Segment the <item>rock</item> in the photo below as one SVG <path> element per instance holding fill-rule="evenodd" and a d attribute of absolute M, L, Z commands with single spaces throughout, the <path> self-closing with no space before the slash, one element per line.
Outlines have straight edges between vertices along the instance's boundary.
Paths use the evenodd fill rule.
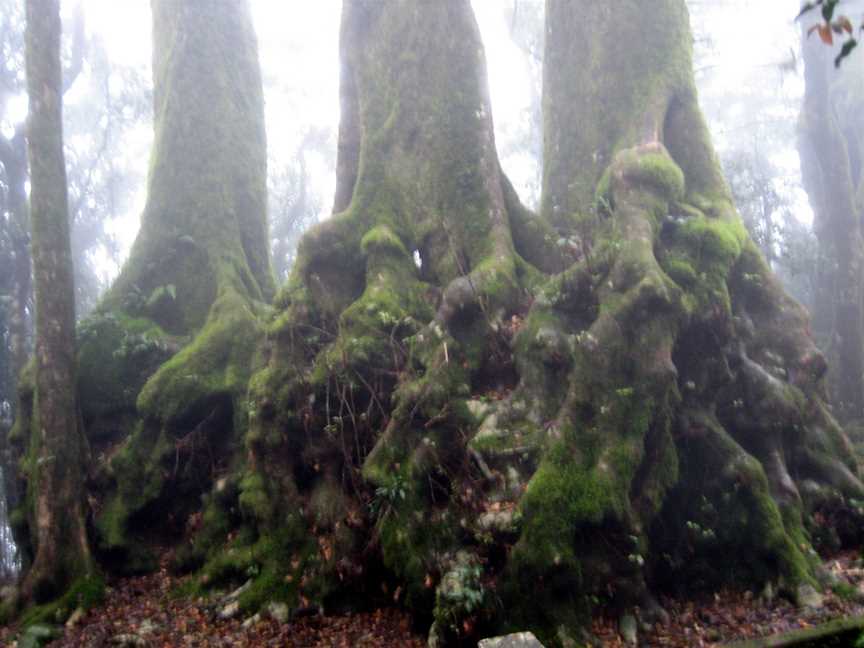
<path fill-rule="evenodd" d="M 222 619 L 229 619 L 234 618 L 238 614 L 240 610 L 240 606 L 239 601 L 234 600 L 230 602 L 221 609 L 218 616 Z"/>
<path fill-rule="evenodd" d="M 476 420 L 483 420 L 487 415 L 491 408 L 490 403 L 479 400 L 474 399 L 466 401 L 466 405 L 469 411 Z"/>
<path fill-rule="evenodd" d="M 226 601 L 233 601 L 238 599 L 252 584 L 252 579 L 248 580 L 241 586 L 226 596 L 224 600 Z"/>
<path fill-rule="evenodd" d="M 819 609 L 823 607 L 823 596 L 811 585 L 805 584 L 798 587 L 797 596 L 799 606 L 815 609 Z"/>
<path fill-rule="evenodd" d="M 66 621 L 65 626 L 67 628 L 72 628 L 76 626 L 81 620 L 85 613 L 84 609 L 78 606 L 73 612 Z"/>
<path fill-rule="evenodd" d="M 511 510 L 502 510 L 500 511 L 489 511 L 480 515 L 477 521 L 478 528 L 482 531 L 502 533 L 515 532 L 518 526 L 514 523 L 514 512 Z"/>
<path fill-rule="evenodd" d="M 58 627 L 42 624 L 35 624 L 28 627 L 18 641 L 18 648 L 39 648 L 62 635 L 62 631 Z"/>
<path fill-rule="evenodd" d="M 142 636 L 146 636 L 154 633 L 157 629 L 157 625 L 150 619 L 145 619 L 139 626 L 138 630 L 138 634 Z"/>
<path fill-rule="evenodd" d="M 530 632 L 522 632 L 503 636 L 483 639 L 478 644 L 478 648 L 544 648 L 543 644 Z"/>
<path fill-rule="evenodd" d="M 241 624 L 244 629 L 248 629 L 260 622 L 262 617 L 260 613 L 256 613 L 256 614 L 248 618 Z"/>
<path fill-rule="evenodd" d="M 144 638 L 136 634 L 130 633 L 125 633 L 123 634 L 118 634 L 111 638 L 111 644 L 120 648 L 133 648 L 146 647 L 148 644 Z"/>
<path fill-rule="evenodd" d="M 626 645 L 635 646 L 638 642 L 638 630 L 636 618 L 630 614 L 625 614 L 620 617 L 618 630 Z"/>
<path fill-rule="evenodd" d="M 289 619 L 290 611 L 288 605 L 282 602 L 272 602 L 268 605 L 267 609 L 269 616 L 281 624 L 285 624 Z"/>

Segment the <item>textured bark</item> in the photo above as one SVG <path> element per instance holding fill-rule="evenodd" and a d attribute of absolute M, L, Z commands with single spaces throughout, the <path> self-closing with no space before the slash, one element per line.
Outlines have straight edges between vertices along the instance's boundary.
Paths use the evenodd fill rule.
<path fill-rule="evenodd" d="M 639 604 L 647 621 L 662 615 L 650 595 L 674 578 L 703 588 L 734 580 L 777 583 L 792 595 L 817 579 L 812 511 L 864 494 L 851 445 L 826 410 L 821 380 L 826 365 L 809 337 L 805 312 L 783 293 L 737 216 L 699 111 L 692 75 L 688 18 L 684 0 L 615 3 L 548 1 L 546 31 L 544 193 L 541 220 L 522 208 L 496 160 L 482 49 L 468 2 L 352 1 L 343 5 L 343 103 L 336 215 L 303 238 L 293 276 L 276 301 L 278 314 L 269 329 L 268 364 L 252 380 L 248 466 L 238 486 L 238 503 L 262 537 L 302 537 L 302 528 L 314 528 L 325 553 L 292 544 L 303 572 L 340 581 L 363 570 L 356 547 L 377 546 L 383 567 L 405 590 L 411 604 L 433 610 L 432 641 L 455 639 L 479 616 L 457 593 L 493 581 L 511 622 L 530 626 L 562 644 L 583 622 L 595 596 L 623 609 Z M 276 555 L 260 579 L 295 581 Z M 736 556 L 732 570 L 717 570 L 717 556 Z M 286 596 L 310 596 L 309 590 L 287 588 Z"/>
<path fill-rule="evenodd" d="M 860 57 L 853 57 L 837 69 L 833 63 L 836 53 L 815 38 L 807 38 L 805 26 L 803 41 L 805 73 L 805 96 L 801 115 L 799 145 L 804 183 L 814 212 L 814 227 L 819 247 L 818 285 L 814 316 L 814 333 L 829 358 L 829 383 L 837 415 L 843 422 L 864 421 L 864 321 L 862 288 L 864 284 L 864 238 L 862 234 L 862 209 L 860 200 L 864 187 L 862 125 L 861 113 L 864 106 L 864 93 L 861 86 L 862 65 Z"/>
<path fill-rule="evenodd" d="M 273 293 L 266 219 L 266 154 L 261 77 L 255 38 L 247 5 L 243 2 L 159 0 L 153 3 L 155 135 L 148 186 L 148 196 L 139 233 L 125 267 L 106 298 L 103 309 L 125 310 L 134 316 L 148 316 L 170 332 L 187 333 L 203 326 L 213 302 L 228 288 L 256 300 L 269 300 Z M 174 296 L 154 296 L 154 291 L 174 285 Z"/>
<path fill-rule="evenodd" d="M 27 3 L 26 61 L 28 93 L 30 98 L 28 147 L 31 171 L 31 208 L 36 305 L 35 413 L 29 455 L 29 487 L 33 493 L 32 528 L 35 557 L 23 585 L 24 599 L 41 600 L 59 593 L 77 577 L 91 574 L 93 564 L 88 545 L 85 523 L 83 483 L 86 447 L 81 430 L 75 391 L 75 329 L 73 273 L 70 249 L 65 168 L 62 145 L 62 112 L 59 3 L 55 0 L 32 0 Z"/>
<path fill-rule="evenodd" d="M 96 519 L 98 553 L 112 569 L 129 572 L 152 568 L 155 558 L 148 545 L 155 535 L 167 540 L 181 532 L 186 515 L 200 505 L 200 496 L 232 459 L 228 453 L 247 428 L 247 384 L 263 332 L 260 319 L 273 293 L 266 213 L 266 150 L 261 73 L 248 2 L 157 0 L 153 2 L 155 135 L 148 186 L 148 195 L 140 230 L 126 265 L 95 314 L 82 324 L 80 386 L 83 413 L 90 438 L 101 447 L 123 445 L 94 470 L 101 483 Z"/>
<path fill-rule="evenodd" d="M 468 0 L 346 0 L 342 10 L 343 118 L 335 215 L 303 237 L 289 283 L 277 296 L 263 343 L 257 345 L 256 301 L 226 281 L 194 340 L 158 370 L 137 396 L 137 432 L 112 457 L 106 479 L 116 489 L 96 520 L 105 553 L 130 549 L 129 535 L 161 522 L 167 505 L 181 523 L 199 504 L 201 492 L 178 478 L 199 445 L 228 437 L 208 495 L 202 517 L 189 515 L 186 528 L 201 526 L 193 541 L 177 552 L 179 567 L 202 570 L 201 587 L 253 579 L 238 601 L 249 612 L 276 596 L 292 605 L 329 604 L 334 593 L 374 596 L 381 583 L 432 621 L 430 643 L 469 641 L 472 629 L 515 624 L 536 629 L 550 645 L 573 643 L 597 599 L 623 611 L 638 605 L 646 622 L 663 616 L 650 596 L 671 576 L 696 588 L 732 581 L 777 584 L 794 596 L 802 585 L 818 584 L 812 511 L 864 497 L 858 464 L 823 401 L 824 361 L 810 341 L 805 313 L 784 294 L 736 216 L 699 111 L 692 79 L 687 13 L 683 0 L 609 3 L 548 1 L 544 219 L 523 209 L 497 162 L 481 40 Z M 199 85 L 157 86 L 157 144 L 152 178 L 181 176 L 197 139 L 163 140 L 175 91 L 193 92 Z M 192 32 L 190 4 L 157 3 L 157 45 L 171 41 L 158 17 Z M 173 190 L 206 200 L 214 188 L 195 176 Z M 250 357 L 257 349 L 265 358 L 249 380 Z M 133 259 L 125 273 L 159 272 Z M 207 177 L 232 177 L 228 162 Z M 229 221 L 219 220 L 227 238 L 239 235 Z M 131 290 L 123 278 L 111 300 Z M 157 54 L 157 71 L 175 69 Z M 243 432 L 244 450 L 230 452 Z M 176 321 L 148 313 L 167 327 Z M 143 233 L 136 254 L 149 246 Z"/>

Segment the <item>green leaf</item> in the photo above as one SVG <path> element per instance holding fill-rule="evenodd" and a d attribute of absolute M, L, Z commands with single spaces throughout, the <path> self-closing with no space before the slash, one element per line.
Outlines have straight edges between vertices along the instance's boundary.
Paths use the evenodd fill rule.
<path fill-rule="evenodd" d="M 843 59 L 849 55 L 853 51 L 857 45 L 857 39 L 851 38 L 843 44 L 839 53 L 835 59 L 834 62 L 835 67 L 839 67 Z"/>

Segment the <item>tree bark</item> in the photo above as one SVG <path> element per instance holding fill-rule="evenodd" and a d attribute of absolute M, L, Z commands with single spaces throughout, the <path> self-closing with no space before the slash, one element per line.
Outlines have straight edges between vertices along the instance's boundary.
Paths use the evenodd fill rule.
<path fill-rule="evenodd" d="M 28 147 L 31 172 L 31 208 L 36 304 L 36 326 L 35 413 L 29 455 L 29 487 L 33 496 L 32 529 L 36 554 L 23 585 L 24 599 L 41 601 L 58 594 L 77 577 L 89 575 L 93 569 L 85 524 L 83 481 L 85 473 L 86 445 L 81 431 L 75 389 L 75 329 L 73 272 L 69 237 L 66 180 L 62 143 L 62 79 L 60 59 L 61 22 L 57 0 L 30 0 L 27 4 L 26 56 L 28 93 L 30 98 Z"/>
<path fill-rule="evenodd" d="M 159 0 L 153 3 L 155 137 L 148 183 L 148 195 L 139 231 L 128 261 L 100 307 L 151 318 L 171 333 L 188 333 L 203 327 L 212 305 L 226 287 L 258 301 L 272 299 L 274 287 L 270 266 L 266 214 L 266 148 L 263 118 L 263 98 L 257 47 L 248 8 L 245 2 Z M 172 285 L 174 295 L 161 298 L 153 293 Z"/>
<path fill-rule="evenodd" d="M 159 0 L 153 1 L 155 137 L 148 182 L 148 194 L 140 230 L 123 270 L 92 317 L 82 324 L 79 386 L 88 435 L 103 448 L 126 442 L 95 470 L 108 483 L 101 489 L 96 520 L 98 550 L 112 569 L 140 572 L 155 565 L 149 545 L 156 527 L 163 538 L 172 538 L 215 478 L 232 460 L 226 453 L 244 434 L 247 423 L 247 388 L 258 344 L 263 336 L 262 318 L 273 292 L 266 211 L 266 153 L 262 84 L 255 36 L 247 2 Z M 175 524 L 161 524 L 168 515 Z"/>
<path fill-rule="evenodd" d="M 814 316 L 814 333 L 826 351 L 829 361 L 829 384 L 836 415 L 845 423 L 864 421 L 864 320 L 862 287 L 864 283 L 864 243 L 860 197 L 864 187 L 862 171 L 862 142 L 860 113 L 864 103 L 859 81 L 862 71 L 860 56 L 849 59 L 838 69 L 833 62 L 836 53 L 814 37 L 809 39 L 802 23 L 802 45 L 805 70 L 805 94 L 800 121 L 799 145 L 804 183 L 814 212 L 814 226 L 819 248 L 818 288 Z"/>

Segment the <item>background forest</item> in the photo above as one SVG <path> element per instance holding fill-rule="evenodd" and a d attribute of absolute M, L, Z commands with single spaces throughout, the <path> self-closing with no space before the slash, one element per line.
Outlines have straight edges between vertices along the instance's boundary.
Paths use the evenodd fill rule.
<path fill-rule="evenodd" d="M 656 142 L 627 132 L 609 152 L 609 178 L 600 167 L 590 181 L 591 219 L 573 224 L 557 212 L 581 177 L 566 183 L 557 176 L 574 161 L 548 145 L 555 107 L 582 78 L 556 81 L 543 0 L 472 0 L 486 56 L 499 169 L 480 155 L 483 180 L 448 177 L 442 153 L 430 145 L 422 162 L 402 143 L 400 168 L 421 169 L 450 189 L 385 196 L 363 189 L 405 182 L 395 166 L 351 163 L 346 148 L 378 160 L 373 92 L 360 64 L 392 72 L 366 48 L 361 8 L 343 14 L 340 116 L 340 2 L 322 2 L 312 9 L 252 0 L 249 34 L 257 33 L 266 138 L 266 232 L 250 221 L 237 225 L 243 249 L 226 254 L 237 268 L 213 270 L 212 300 L 180 305 L 177 295 L 194 294 L 187 278 L 152 280 L 162 235 L 138 231 L 139 215 L 174 209 L 154 155 L 154 84 L 150 64 L 164 54 L 152 51 L 149 2 L 63 2 L 63 124 L 79 348 L 97 359 L 81 375 L 129 358 L 155 376 L 137 398 L 142 420 L 101 403 L 98 380 L 80 390 L 91 445 L 106 468 L 93 469 L 91 487 L 113 493 L 93 506 L 100 561 L 119 571 L 147 571 L 153 542 L 141 534 L 176 481 L 179 516 L 197 519 L 194 539 L 175 557 L 176 568 L 232 583 L 239 571 L 261 582 L 278 569 L 254 553 L 297 533 L 289 503 L 309 508 L 325 562 L 359 540 L 343 537 L 332 510 L 350 521 L 355 500 L 363 503 L 381 553 L 382 569 L 405 582 L 407 604 L 432 607 L 433 640 L 447 644 L 471 636 L 480 604 L 460 592 L 481 590 L 479 565 L 504 561 L 502 579 L 548 579 L 549 594 L 582 586 L 596 598 L 597 583 L 607 576 L 623 594 L 609 597 L 612 607 L 651 609 L 663 559 L 697 582 L 715 583 L 715 574 L 687 572 L 685 553 L 738 544 L 756 548 L 745 577 L 774 583 L 798 601 L 823 584 L 809 551 L 856 543 L 861 533 L 842 525 L 819 536 L 807 515 L 830 510 L 847 523 L 861 483 L 849 442 L 864 441 L 864 243 L 860 220 L 862 60 L 856 51 L 835 71 L 831 49 L 803 36 L 794 3 L 688 0 L 699 105 L 687 103 L 689 47 L 677 45 L 661 68 L 656 87 L 669 89 L 667 113 L 645 116 L 663 126 Z M 34 310 L 27 156 L 23 2 L 0 0 L 0 431 L 5 441 L 31 395 L 15 381 L 33 352 Z M 646 458 L 623 438 L 606 448 L 629 485 L 599 513 L 535 493 L 566 489 L 575 469 L 561 453 L 580 426 L 643 429 Z M 515 242 L 495 228 L 454 234 L 477 248 L 456 251 L 447 218 L 440 223 L 447 240 L 405 231 L 379 215 L 414 201 L 448 205 L 453 196 L 499 204 Z M 512 497 L 514 475 L 526 497 L 516 504 L 504 495 L 487 514 L 518 508 L 520 523 L 476 531 L 469 554 L 455 553 L 452 536 L 418 540 L 440 521 L 465 484 L 503 479 Z M 722 455 L 741 502 L 714 503 L 718 485 L 701 483 L 703 500 L 717 507 L 699 519 L 694 507 L 663 475 L 670 436 L 676 437 L 682 481 L 696 478 L 687 452 Z M 34 558 L 32 545 L 19 552 L 12 528 L 29 528 L 6 505 L 31 506 L 26 481 L 14 476 L 23 452 L 5 444 L 0 515 L 0 572 L 11 580 Z M 610 311 L 658 354 L 622 369 L 617 355 L 596 370 L 603 380 L 570 374 L 570 392 L 544 396 L 597 335 L 605 349 L 621 343 L 604 318 Z M 540 515 L 563 510 L 608 534 L 608 548 L 593 562 L 556 543 Z M 729 218 L 719 176 L 695 149 L 664 132 L 678 118 L 688 135 L 701 130 L 700 108 L 746 234 L 711 223 Z M 353 244 L 341 228 L 348 217 L 361 224 L 369 283 L 394 292 L 402 317 L 385 322 L 386 306 L 352 284 Z M 746 387 L 708 389 L 718 370 L 691 356 L 700 336 L 710 338 Z M 476 440 L 509 425 L 519 436 L 549 435 L 536 459 Z M 247 564 L 227 566 L 213 548 L 236 522 L 253 553 Z M 640 210 L 662 220 L 663 253 L 649 263 L 639 253 Z M 257 152 L 238 145 L 232 186 L 256 185 Z M 532 629 L 579 625 L 552 603 L 546 615 L 517 617 Z M 196 456 L 196 434 L 218 439 L 243 432 L 246 458 L 232 445 L 207 445 L 208 461 Z M 617 287 L 642 271 L 653 295 L 646 306 Z M 725 506 L 747 508 L 742 533 L 718 530 Z M 165 396 L 182 388 L 186 370 L 206 378 L 185 404 Z M 602 447 L 596 465 L 585 469 L 585 492 L 606 488 Z M 480 430 L 461 455 L 444 450 L 469 422 Z M 378 308 L 372 327 L 391 329 L 386 350 L 360 335 Z M 249 252 L 258 237 L 269 250 L 275 283 Z M 706 430 L 721 450 L 695 450 L 680 438 Z M 441 284 L 437 314 L 419 304 L 423 285 Z M 119 325 L 122 342 L 106 360 L 93 351 Z M 424 431 L 428 457 L 412 447 L 399 422 Z M 123 319 L 105 322 L 106 311 L 148 315 L 156 329 Z M 138 463 L 144 494 L 133 494 L 121 473 Z M 576 307 L 565 299 L 589 303 L 597 321 L 567 320 Z M 529 209 L 542 214 L 541 243 L 522 222 Z M 251 611 L 276 592 L 269 581 L 243 604 Z M 620 241 L 606 228 L 621 213 L 632 219 Z M 656 280 L 655 266 L 687 290 L 684 298 Z M 810 334 L 829 363 L 825 383 L 809 344 Z M 434 141 L 432 118 L 404 138 Z M 422 337 L 442 325 L 443 357 Z M 243 359 L 217 351 L 238 329 L 249 333 L 232 339 Z M 110 444 L 117 428 L 135 430 L 121 451 Z M 321 598 L 334 574 L 312 567 Z M 405 522 L 409 508 L 430 507 L 430 520 Z M 683 541 L 663 527 L 685 520 L 691 537 Z M 657 313 L 658 327 L 630 319 L 629 311 Z M 441 542 L 433 567 L 417 558 L 420 551 Z M 723 428 L 765 467 L 751 468 Z M 558 530 L 584 544 L 582 522 Z M 518 257 L 511 270 L 491 269 L 495 257 Z M 172 112 L 164 107 L 155 130 L 174 128 Z M 274 463 L 279 452 L 301 458 L 289 469 Z M 465 79 L 484 65 L 465 53 Z M 187 505 L 197 498 L 205 503 L 203 524 Z M 244 143 L 258 138 L 257 125 L 243 123 Z M 363 118 L 362 139 L 351 140 L 352 119 Z M 749 420 L 740 411 L 745 401 L 763 408 Z M 679 367 L 673 379 L 661 364 L 664 353 Z M 533 398 L 544 405 L 520 413 L 518 402 Z M 771 430 L 757 442 L 740 441 L 758 428 Z M 808 326 L 787 293 L 812 313 Z M 305 363 L 310 369 L 302 378 L 284 368 Z M 214 357 L 228 368 L 224 377 L 204 359 Z M 344 52 L 359 54 L 350 78 Z M 251 56 L 228 64 L 255 71 Z M 513 558 L 497 555 L 498 543 L 514 547 Z M 200 240 L 181 236 L 176 241 L 193 251 Z M 423 580 L 438 582 L 434 595 L 420 591 Z M 652 558 L 653 543 L 676 548 Z M 559 583 L 549 570 L 553 564 L 568 574 Z M 461 497 L 458 511 L 482 505 Z M 187 186 L 205 186 L 206 178 L 185 179 Z M 300 434 L 277 442 L 278 429 Z M 365 112 L 351 107 L 361 94 Z"/>

